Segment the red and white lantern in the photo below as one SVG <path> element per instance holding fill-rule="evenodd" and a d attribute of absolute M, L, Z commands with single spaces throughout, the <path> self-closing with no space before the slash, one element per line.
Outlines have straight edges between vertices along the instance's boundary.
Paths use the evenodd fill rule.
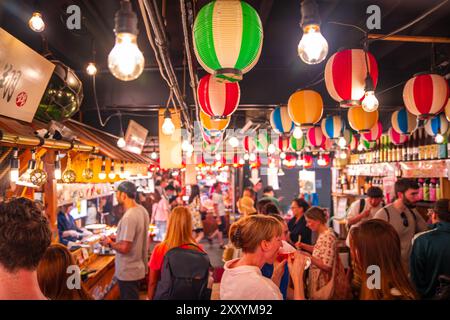
<path fill-rule="evenodd" d="M 213 119 L 224 119 L 228 117 L 233 113 L 234 113 L 238 106 L 240 98 L 240 88 L 238 82 L 229 83 L 219 82 L 217 78 L 209 74 L 202 78 L 199 82 L 197 90 L 198 101 L 202 111 L 208 115 Z"/>
<path fill-rule="evenodd" d="M 317 148 L 321 147 L 325 144 L 326 140 L 326 138 L 323 133 L 321 127 L 315 126 L 317 127 L 310 128 L 307 132 L 307 139 L 310 145 Z"/>
<path fill-rule="evenodd" d="M 285 136 L 281 136 L 275 141 L 277 141 L 276 148 L 281 152 L 285 152 L 289 149 L 290 143 L 290 138 Z"/>
<path fill-rule="evenodd" d="M 405 105 L 409 112 L 417 116 L 422 119 L 427 119 L 441 112 L 448 100 L 449 94 L 449 88 L 445 78 L 436 74 L 419 74 L 407 81 L 403 90 L 403 100 Z"/>
<path fill-rule="evenodd" d="M 406 143 L 408 140 L 408 135 L 398 133 L 395 129 L 391 127 L 388 131 L 389 137 L 391 142 L 396 145 L 400 145 Z"/>
<path fill-rule="evenodd" d="M 365 93 L 365 82 L 367 71 L 365 60 L 366 52 L 361 49 L 346 49 L 338 52 L 331 56 L 327 62 L 325 69 L 325 82 L 327 90 L 332 98 L 340 103 L 340 106 L 345 108 L 353 106 L 360 105 Z M 367 53 L 368 64 L 369 68 L 369 73 L 372 78 L 375 90 L 377 84 L 378 76 L 378 68 L 377 63 L 372 54 Z"/>
<path fill-rule="evenodd" d="M 244 149 L 247 153 L 251 153 L 255 151 L 256 147 L 256 145 L 254 141 L 253 137 L 247 136 L 245 136 L 243 140 L 243 145 Z"/>
<path fill-rule="evenodd" d="M 367 141 L 372 142 L 377 140 L 381 137 L 383 129 L 380 121 L 378 121 L 370 130 L 369 132 L 365 133 L 362 134 L 363 139 Z"/>

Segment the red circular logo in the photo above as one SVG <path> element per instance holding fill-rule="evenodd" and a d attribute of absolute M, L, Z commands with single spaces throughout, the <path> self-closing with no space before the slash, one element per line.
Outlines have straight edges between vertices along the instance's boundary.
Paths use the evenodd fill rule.
<path fill-rule="evenodd" d="M 25 104 L 27 100 L 27 94 L 25 92 L 21 92 L 17 95 L 16 100 L 16 106 L 21 107 L 23 107 Z"/>

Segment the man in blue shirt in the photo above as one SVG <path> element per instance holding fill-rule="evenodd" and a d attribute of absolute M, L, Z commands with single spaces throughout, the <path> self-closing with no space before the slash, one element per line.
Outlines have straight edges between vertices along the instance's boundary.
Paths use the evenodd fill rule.
<path fill-rule="evenodd" d="M 411 278 L 418 292 L 422 298 L 427 299 L 431 298 L 436 294 L 436 290 L 439 285 L 438 277 L 441 275 L 450 275 L 450 199 L 441 199 L 436 202 L 434 207 L 430 212 L 432 223 L 435 224 L 435 228 L 431 230 L 418 234 L 414 237 L 412 251 L 410 258 L 410 264 Z"/>

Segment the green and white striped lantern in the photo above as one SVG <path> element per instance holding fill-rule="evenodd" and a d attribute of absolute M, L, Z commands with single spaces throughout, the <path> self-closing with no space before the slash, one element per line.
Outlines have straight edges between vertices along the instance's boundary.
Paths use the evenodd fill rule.
<path fill-rule="evenodd" d="M 297 139 L 293 136 L 291 136 L 290 141 L 290 145 L 291 149 L 295 152 L 299 152 L 303 150 L 306 146 L 306 138 L 307 137 L 303 136 L 299 139 Z"/>
<path fill-rule="evenodd" d="M 263 30 L 261 20 L 255 9 L 250 5 L 243 1 L 235 0 L 217 0 L 209 3 L 200 10 L 194 22 L 193 33 L 194 50 L 198 61 L 207 72 L 225 81 L 234 82 L 242 80 L 242 75 L 252 69 L 259 59 L 262 47 L 263 37 Z"/>
<path fill-rule="evenodd" d="M 365 150 L 369 150 L 375 147 L 376 145 L 376 141 L 370 142 L 364 139 L 361 139 L 362 144 Z"/>
<path fill-rule="evenodd" d="M 257 151 L 260 152 L 267 152 L 270 141 L 271 141 L 269 133 L 264 130 L 263 132 L 259 132 L 255 140 L 256 148 Z"/>

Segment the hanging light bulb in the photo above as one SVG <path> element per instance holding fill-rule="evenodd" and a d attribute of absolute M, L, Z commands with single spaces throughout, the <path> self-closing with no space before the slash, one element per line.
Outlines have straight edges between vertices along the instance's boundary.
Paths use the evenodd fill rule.
<path fill-rule="evenodd" d="M 328 44 L 326 40 L 320 32 L 320 20 L 318 6 L 314 0 L 304 0 L 301 5 L 301 13 L 302 17 L 301 26 L 303 30 L 303 35 L 298 46 L 298 54 L 303 61 L 308 64 L 317 64 L 321 62 L 326 58 L 328 51 Z"/>
<path fill-rule="evenodd" d="M 124 136 L 120 137 L 117 141 L 117 146 L 120 148 L 124 148 L 126 145 L 125 139 L 122 137 Z"/>
<path fill-rule="evenodd" d="M 44 31 L 45 27 L 45 24 L 43 20 L 42 15 L 41 13 L 36 11 L 35 13 L 34 11 L 28 23 L 30 28 L 35 32 L 40 32 Z"/>
<path fill-rule="evenodd" d="M 276 148 L 274 144 L 270 144 L 268 147 L 268 153 L 270 154 L 274 154 L 276 152 Z"/>
<path fill-rule="evenodd" d="M 59 157 L 59 152 L 57 152 L 56 157 L 54 164 L 54 178 L 57 180 L 61 180 L 62 177 L 61 164 Z"/>
<path fill-rule="evenodd" d="M 245 163 L 245 160 L 242 158 L 239 159 L 239 164 L 242 165 L 246 164 Z"/>
<path fill-rule="evenodd" d="M 244 160 L 247 161 L 249 160 L 249 155 L 250 154 L 246 153 L 244 155 Z"/>
<path fill-rule="evenodd" d="M 197 180 L 201 180 L 202 178 L 202 176 L 201 175 L 197 175 Z"/>
<path fill-rule="evenodd" d="M 374 86 L 372 78 L 369 73 L 368 73 L 365 80 L 365 95 L 362 101 L 362 107 L 364 111 L 368 112 L 372 112 L 377 110 L 379 106 L 379 102 L 375 95 L 374 88 Z"/>
<path fill-rule="evenodd" d="M 363 147 L 362 143 L 359 143 L 357 149 L 359 151 L 363 151 L 364 149 L 364 145 Z"/>
<path fill-rule="evenodd" d="M 105 157 L 102 157 L 102 163 L 101 170 L 98 175 L 99 179 L 101 180 L 105 180 L 106 178 L 106 174 L 105 169 L 106 171 Z"/>
<path fill-rule="evenodd" d="M 295 126 L 293 133 L 294 138 L 297 139 L 301 139 L 303 137 L 303 133 L 302 129 L 298 126 Z"/>
<path fill-rule="evenodd" d="M 347 142 L 345 138 L 344 137 L 340 137 L 338 141 L 338 144 L 341 148 L 345 148 L 347 144 Z"/>
<path fill-rule="evenodd" d="M 10 181 L 14 183 L 16 183 L 19 179 L 19 163 L 18 152 L 18 148 L 14 148 L 13 151 L 13 155 L 11 159 L 10 166 Z"/>
<path fill-rule="evenodd" d="M 119 176 L 121 179 L 125 179 L 125 173 L 123 161 L 122 160 L 121 164 Z"/>
<path fill-rule="evenodd" d="M 36 161 L 35 152 L 33 149 L 31 152 L 31 158 L 28 162 L 28 166 L 27 171 L 28 175 L 34 170 L 36 169 L 37 165 Z"/>
<path fill-rule="evenodd" d="M 257 158 L 256 155 L 257 154 L 251 153 L 249 157 L 249 161 L 256 161 Z"/>
<path fill-rule="evenodd" d="M 438 144 L 442 144 L 444 141 L 444 136 L 442 134 L 438 133 L 435 137 L 435 142 Z"/>
<path fill-rule="evenodd" d="M 151 154 L 151 158 L 152 160 L 156 160 L 158 157 L 158 155 L 154 150 Z"/>
<path fill-rule="evenodd" d="M 109 174 L 108 175 L 109 179 L 113 180 L 113 178 L 114 180 L 116 176 L 114 164 L 114 160 L 112 160 Z"/>
<path fill-rule="evenodd" d="M 179 174 L 179 172 L 175 170 L 175 171 L 172 172 L 172 177 L 177 177 Z"/>
<path fill-rule="evenodd" d="M 170 112 L 168 108 L 167 107 L 164 113 L 164 121 L 162 127 L 162 133 L 166 135 L 171 135 L 173 134 L 175 130 L 175 126 L 172 121 Z"/>
<path fill-rule="evenodd" d="M 233 136 L 233 138 L 232 136 L 229 140 L 229 143 L 231 147 L 235 148 L 239 146 L 239 140 L 238 138 Z"/>
<path fill-rule="evenodd" d="M 108 67 L 113 75 L 120 80 L 125 81 L 134 80 L 140 76 L 144 68 L 145 59 L 142 53 L 137 46 L 137 38 L 138 30 L 137 25 L 138 21 L 136 15 L 132 9 L 131 1 L 121 1 L 121 9 L 115 13 L 115 27 L 114 31 L 116 36 L 115 45 L 109 54 L 108 59 Z"/>
<path fill-rule="evenodd" d="M 216 154 L 215 156 L 215 160 L 220 161 L 221 159 L 221 154 Z"/>
<path fill-rule="evenodd" d="M 280 168 L 278 171 L 278 176 L 284 176 L 285 175 L 284 171 Z"/>
<path fill-rule="evenodd" d="M 322 156 L 322 154 L 320 154 L 318 160 L 317 159 L 317 164 L 320 166 L 324 166 L 326 165 L 326 161 Z"/>
<path fill-rule="evenodd" d="M 90 62 L 90 64 L 89 62 L 86 68 L 86 71 L 88 75 L 93 76 L 97 74 L 97 70 L 98 71 L 96 66 L 94 62 Z"/>
<path fill-rule="evenodd" d="M 186 140 L 183 140 L 181 147 L 183 151 L 187 152 L 188 148 L 190 144 L 189 140 L 188 139 L 184 139 Z"/>
<path fill-rule="evenodd" d="M 347 159 L 347 153 L 345 151 L 341 151 L 339 155 L 340 159 L 344 160 Z"/>
<path fill-rule="evenodd" d="M 286 153 L 284 152 L 283 151 L 280 155 L 280 159 L 284 160 L 286 157 Z"/>

